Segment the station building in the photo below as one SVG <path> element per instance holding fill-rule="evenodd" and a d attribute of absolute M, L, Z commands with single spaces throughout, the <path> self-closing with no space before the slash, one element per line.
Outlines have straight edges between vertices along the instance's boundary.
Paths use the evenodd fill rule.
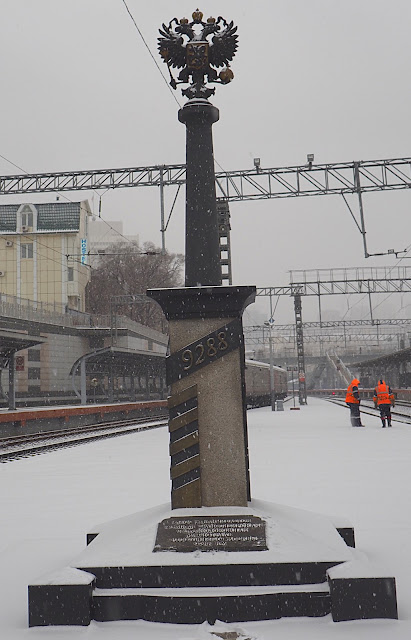
<path fill-rule="evenodd" d="M 96 316 L 85 312 L 85 290 L 90 278 L 90 234 L 93 217 L 87 200 L 79 202 L 57 202 L 38 204 L 0 205 L 0 406 L 7 406 L 10 383 L 10 362 L 14 363 L 13 391 L 18 405 L 52 404 L 78 401 L 81 386 L 83 400 L 86 392 L 88 400 L 101 401 L 120 399 L 156 398 L 165 396 L 165 357 L 168 341 L 168 336 L 125 318 L 117 318 L 114 336 L 111 316 Z M 94 238 L 95 248 L 103 250 L 114 241 L 117 230 L 113 228 L 113 237 L 107 237 L 100 231 L 101 238 Z"/>
<path fill-rule="evenodd" d="M 0 294 L 31 301 L 35 305 L 43 303 L 62 310 L 69 309 L 85 312 L 85 289 L 90 277 L 87 254 L 88 250 L 88 229 L 91 212 L 88 200 L 78 202 L 57 202 L 38 204 L 16 204 L 0 206 Z"/>
<path fill-rule="evenodd" d="M 169 336 L 124 317 L 118 316 L 114 333 L 109 317 L 69 311 L 65 313 L 43 309 L 35 309 L 21 300 L 12 304 L 9 297 L 5 303 L 0 296 L 0 407 L 7 407 L 9 399 L 9 350 L 13 349 L 15 365 L 15 390 L 17 406 L 27 406 L 77 403 L 82 400 L 80 392 L 87 393 L 87 401 L 96 402 L 144 399 L 158 399 L 166 396 L 165 359 Z M 28 348 L 24 345 L 31 340 L 33 345 Z"/>

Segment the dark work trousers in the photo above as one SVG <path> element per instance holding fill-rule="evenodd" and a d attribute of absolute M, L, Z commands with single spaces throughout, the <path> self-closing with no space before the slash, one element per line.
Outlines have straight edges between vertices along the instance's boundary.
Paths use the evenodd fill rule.
<path fill-rule="evenodd" d="M 350 409 L 350 411 L 351 425 L 354 427 L 358 427 L 363 426 L 361 423 L 360 411 L 360 407 L 359 403 L 347 403 Z"/>
<path fill-rule="evenodd" d="M 391 404 L 385 403 L 383 404 L 379 404 L 378 407 L 379 410 L 383 429 L 386 425 L 385 423 L 387 420 L 388 424 L 388 427 L 391 427 Z"/>

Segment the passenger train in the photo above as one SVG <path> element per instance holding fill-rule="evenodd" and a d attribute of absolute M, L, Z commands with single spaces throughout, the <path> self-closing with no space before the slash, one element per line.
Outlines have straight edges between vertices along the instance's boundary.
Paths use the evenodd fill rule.
<path fill-rule="evenodd" d="M 271 403 L 270 378 L 270 365 L 266 363 L 252 360 L 246 358 L 245 364 L 246 398 L 247 404 L 247 408 L 253 408 L 265 406 L 269 406 Z M 286 370 L 277 366 L 273 366 L 274 378 L 274 392 L 275 400 L 284 399 L 287 394 L 287 374 Z"/>
<path fill-rule="evenodd" d="M 270 380 L 270 364 L 245 358 L 245 367 L 246 397 L 247 408 L 253 408 L 271 405 Z M 141 379 L 132 390 L 124 379 L 122 384 L 115 384 L 113 391 L 113 402 L 134 402 L 154 400 L 165 400 L 168 394 L 168 390 L 165 383 L 165 366 L 164 373 L 161 377 L 150 377 L 141 384 Z M 79 399 L 74 392 L 34 394 L 16 393 L 16 407 L 35 407 L 63 405 L 78 405 Z M 98 385 L 89 387 L 90 380 L 88 380 L 87 404 L 110 404 L 108 396 L 106 381 L 101 376 Z M 280 367 L 274 365 L 274 400 L 284 399 L 287 394 L 287 371 Z M 7 395 L 0 396 L 0 408 L 6 408 L 8 403 Z"/>

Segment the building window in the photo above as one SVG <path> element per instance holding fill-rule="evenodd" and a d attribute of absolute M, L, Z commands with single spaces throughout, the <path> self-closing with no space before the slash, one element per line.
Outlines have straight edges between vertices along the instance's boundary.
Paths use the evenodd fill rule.
<path fill-rule="evenodd" d="M 21 224 L 23 228 L 23 226 L 32 228 L 33 226 L 33 214 L 31 210 L 32 209 L 26 208 L 29 210 L 24 210 L 21 214 Z"/>
<path fill-rule="evenodd" d="M 25 244 L 21 244 L 21 257 L 22 259 L 27 258 L 33 258 L 33 243 L 23 243 Z"/>
<path fill-rule="evenodd" d="M 72 267 L 68 267 L 68 281 L 74 281 L 74 268 Z"/>
<path fill-rule="evenodd" d="M 38 349 L 29 349 L 28 352 L 28 361 L 35 362 L 40 362 L 40 350 Z"/>

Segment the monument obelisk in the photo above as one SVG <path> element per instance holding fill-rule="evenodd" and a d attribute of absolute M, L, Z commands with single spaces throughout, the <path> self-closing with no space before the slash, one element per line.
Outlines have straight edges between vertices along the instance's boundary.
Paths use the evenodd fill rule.
<path fill-rule="evenodd" d="M 219 120 L 219 110 L 207 100 L 216 91 L 205 84 L 206 76 L 208 82 L 226 84 L 234 77 L 228 65 L 237 50 L 236 27 L 221 17 L 203 20 L 203 14 L 198 10 L 193 13 L 191 23 L 185 18 L 172 20 L 160 30 L 159 50 L 171 73 L 172 67 L 181 69 L 176 81 L 171 75 L 171 86 L 192 82 L 182 93 L 189 99 L 178 114 L 179 121 L 186 125 L 186 192 L 185 287 L 180 289 L 152 290 L 146 292 L 160 304 L 169 322 L 170 336 L 170 355 L 167 360 L 167 379 L 172 391 L 169 400 L 169 418 L 172 492 L 172 508 L 211 506 L 246 506 L 250 496 L 244 372 L 244 344 L 241 318 L 244 308 L 255 299 L 255 286 L 221 286 L 221 273 L 212 134 L 212 125 Z M 216 70 L 223 67 L 218 76 Z"/>

